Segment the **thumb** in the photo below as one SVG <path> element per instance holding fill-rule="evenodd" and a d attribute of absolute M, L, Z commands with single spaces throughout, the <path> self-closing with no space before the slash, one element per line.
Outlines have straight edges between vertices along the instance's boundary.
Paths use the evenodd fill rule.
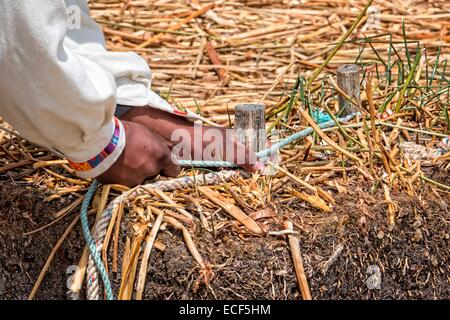
<path fill-rule="evenodd" d="M 166 143 L 166 156 L 161 173 L 166 176 L 171 177 L 176 177 L 180 174 L 181 168 L 177 162 L 176 158 L 174 157 L 172 153 L 172 149 Z"/>

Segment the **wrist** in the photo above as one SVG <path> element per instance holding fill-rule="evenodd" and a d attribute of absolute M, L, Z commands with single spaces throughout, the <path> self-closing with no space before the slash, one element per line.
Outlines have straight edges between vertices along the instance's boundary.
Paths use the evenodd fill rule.
<path fill-rule="evenodd" d="M 80 162 L 80 157 L 74 159 L 69 156 L 67 156 L 69 162 L 69 166 L 74 169 L 79 177 L 84 178 L 93 178 L 100 175 L 109 169 L 118 158 L 123 150 L 125 145 L 125 131 L 123 125 L 120 120 L 114 117 L 111 126 L 112 129 L 107 137 L 109 137 L 107 144 L 102 146 L 94 155 L 83 158 Z"/>

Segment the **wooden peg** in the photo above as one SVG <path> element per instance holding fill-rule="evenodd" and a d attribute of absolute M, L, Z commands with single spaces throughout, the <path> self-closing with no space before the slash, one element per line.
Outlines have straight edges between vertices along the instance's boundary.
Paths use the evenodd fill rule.
<path fill-rule="evenodd" d="M 262 104 L 240 104 L 235 106 L 235 117 L 234 134 L 238 141 L 248 147 L 251 147 L 256 152 L 263 150 L 266 146 L 265 114 L 265 106 Z"/>
<path fill-rule="evenodd" d="M 360 82 L 359 67 L 354 64 L 344 64 L 337 69 L 337 83 L 340 89 L 341 89 L 346 93 L 348 97 L 346 97 L 340 94 L 339 97 L 339 102 L 340 110 L 343 110 L 341 115 L 345 116 L 359 111 L 358 105 L 349 101 L 349 98 L 355 102 L 360 103 Z"/>

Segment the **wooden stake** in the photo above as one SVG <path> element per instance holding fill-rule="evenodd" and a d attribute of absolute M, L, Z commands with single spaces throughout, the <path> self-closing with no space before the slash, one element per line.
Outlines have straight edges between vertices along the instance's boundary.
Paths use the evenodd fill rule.
<path fill-rule="evenodd" d="M 265 106 L 262 104 L 240 104 L 235 106 L 235 117 L 234 134 L 238 141 L 245 145 L 246 147 L 250 147 L 253 151 L 257 152 L 264 149 L 266 146 L 265 114 Z"/>
<path fill-rule="evenodd" d="M 360 103 L 360 84 L 359 67 L 354 64 L 344 64 L 337 69 L 337 83 L 340 88 L 352 99 L 356 99 L 357 102 Z M 339 95 L 339 105 L 341 110 L 343 110 L 342 115 L 348 115 L 359 111 L 358 106 L 353 103 L 346 98 L 342 95 Z"/>

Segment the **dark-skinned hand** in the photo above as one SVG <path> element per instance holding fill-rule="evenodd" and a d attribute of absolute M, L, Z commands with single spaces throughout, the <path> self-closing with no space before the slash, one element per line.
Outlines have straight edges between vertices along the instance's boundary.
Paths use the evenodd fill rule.
<path fill-rule="evenodd" d="M 141 124 L 141 125 L 163 137 L 169 143 L 171 139 L 173 131 L 177 129 L 184 129 L 189 132 L 191 141 L 194 141 L 194 123 L 183 117 L 163 111 L 158 109 L 146 107 L 133 107 L 121 116 L 121 119 Z M 220 127 L 202 126 L 203 135 L 201 143 L 190 143 L 192 160 L 206 160 L 204 159 L 196 159 L 196 155 L 202 154 L 203 149 L 211 142 L 203 137 L 208 135 L 208 130 L 219 130 L 223 139 L 223 150 L 219 156 L 220 160 L 230 160 L 234 163 L 238 164 L 249 172 L 255 172 L 259 170 L 263 170 L 264 166 L 260 163 L 256 161 L 256 157 L 252 150 L 245 150 L 244 146 L 229 135 L 226 135 L 226 128 Z M 234 148 L 234 159 L 225 159 L 225 155 L 230 152 L 229 148 Z M 245 155 L 245 159 L 237 159 L 237 154 Z M 202 150 L 195 149 L 201 148 Z"/>
<path fill-rule="evenodd" d="M 121 154 L 115 163 L 105 172 L 96 178 L 102 183 L 107 184 L 114 183 L 129 186 L 134 186 L 142 183 L 145 179 L 154 177 L 161 173 L 167 176 L 176 177 L 180 171 L 180 167 L 172 162 L 171 157 L 171 144 L 167 142 L 164 138 L 136 122 L 127 121 L 122 119 L 122 123 L 124 127 L 126 140 L 126 144 Z"/>

